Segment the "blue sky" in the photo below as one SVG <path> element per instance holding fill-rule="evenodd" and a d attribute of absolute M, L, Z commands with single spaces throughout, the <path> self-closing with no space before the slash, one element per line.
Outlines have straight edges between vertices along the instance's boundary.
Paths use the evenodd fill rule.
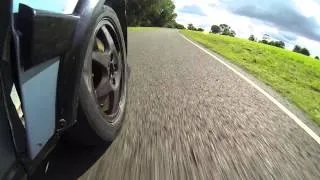
<path fill-rule="evenodd" d="M 49 1 L 39 0 L 13 0 L 13 11 L 16 12 L 18 11 L 19 3 L 25 4 L 33 8 L 42 10 L 46 10 L 54 12 L 69 14 L 71 14 L 78 1 L 79 0 L 53 0 Z"/>
<path fill-rule="evenodd" d="M 187 5 L 183 6 L 180 10 L 179 8 L 179 12 L 184 13 L 185 13 L 193 14 L 201 16 L 206 16 L 206 15 L 202 10 L 200 7 L 195 4 L 191 4 L 193 5 Z"/>
<path fill-rule="evenodd" d="M 269 34 L 274 40 L 283 40 L 286 44 L 286 48 L 291 49 L 296 44 L 306 47 L 311 51 L 312 56 L 320 56 L 320 0 L 174 0 L 176 7 L 176 11 L 178 15 L 177 22 L 185 25 L 192 23 L 197 27 L 201 27 L 209 31 L 211 25 L 225 23 L 230 25 L 236 32 L 238 37 L 248 38 L 251 33 L 261 39 L 264 34 Z"/>

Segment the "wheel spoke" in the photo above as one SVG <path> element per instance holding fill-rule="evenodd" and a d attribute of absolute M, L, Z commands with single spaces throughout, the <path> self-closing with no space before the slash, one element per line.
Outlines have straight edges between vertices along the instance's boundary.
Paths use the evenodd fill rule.
<path fill-rule="evenodd" d="M 106 53 L 95 51 L 93 51 L 92 54 L 92 59 L 107 69 L 108 69 L 109 63 L 108 63 L 110 60 L 110 56 Z"/>
<path fill-rule="evenodd" d="M 121 58 L 121 54 L 120 52 L 118 53 L 117 62 L 114 63 L 117 65 L 117 69 L 115 73 L 114 74 L 115 79 L 120 83 L 118 84 L 120 84 L 122 72 L 122 67 Z"/>
<path fill-rule="evenodd" d="M 118 72 L 114 72 L 113 77 L 115 79 L 116 83 L 115 89 L 117 89 L 117 91 L 120 87 L 120 85 L 121 81 L 120 83 L 121 79 L 121 71 L 116 71 Z"/>
<path fill-rule="evenodd" d="M 104 52 L 105 50 L 105 46 L 101 40 L 101 39 L 97 37 L 96 36 L 95 41 L 94 49 L 100 51 L 100 52 Z"/>
<path fill-rule="evenodd" d="M 105 98 L 104 97 L 103 104 L 100 105 L 102 109 L 103 112 L 104 110 L 104 112 L 108 110 L 110 107 L 110 96 L 109 96 Z"/>
<path fill-rule="evenodd" d="M 108 50 L 112 51 L 116 49 L 115 44 L 111 35 L 105 26 L 101 26 L 103 27 L 101 28 L 103 32 L 105 35 L 107 42 L 108 45 L 110 49 Z"/>
<path fill-rule="evenodd" d="M 111 92 L 112 90 L 112 88 L 110 84 L 109 78 L 107 76 L 103 76 L 101 80 L 96 89 L 96 94 L 98 99 L 99 98 L 105 96 Z"/>
<path fill-rule="evenodd" d="M 114 113 L 115 113 L 119 105 L 120 97 L 120 92 L 119 87 L 118 89 L 113 91 L 113 95 L 112 98 L 113 96 L 111 103 L 112 101 L 112 108 L 111 112 Z"/>
<path fill-rule="evenodd" d="M 117 68 L 121 70 L 122 68 L 122 56 L 121 52 L 118 52 L 118 53 L 117 57 L 118 55 L 117 59 L 118 57 L 118 61 L 117 64 L 118 62 L 118 67 L 120 68 Z"/>

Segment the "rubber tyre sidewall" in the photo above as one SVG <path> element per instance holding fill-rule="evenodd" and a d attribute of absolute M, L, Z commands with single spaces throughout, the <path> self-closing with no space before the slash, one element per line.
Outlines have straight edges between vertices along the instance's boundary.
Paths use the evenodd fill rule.
<path fill-rule="evenodd" d="M 106 18 L 110 20 L 113 24 L 114 28 L 120 39 L 121 46 L 123 54 L 124 74 L 123 78 L 124 84 L 123 97 L 120 103 L 119 107 L 119 111 L 116 117 L 114 118 L 112 123 L 108 122 L 105 118 L 106 118 L 100 110 L 98 105 L 94 99 L 93 89 L 88 89 L 88 86 L 85 84 L 83 76 L 82 76 L 80 84 L 80 94 L 79 103 L 80 103 L 78 116 L 83 116 L 78 118 L 79 123 L 83 131 L 82 133 L 87 133 L 86 136 L 87 138 L 80 141 L 85 143 L 83 144 L 89 144 L 96 141 L 94 135 L 90 134 L 92 131 L 97 135 L 104 141 L 112 141 L 116 136 L 122 125 L 125 113 L 127 94 L 128 73 L 127 72 L 128 67 L 126 57 L 127 59 L 125 42 L 122 29 L 120 23 L 116 14 L 113 9 L 107 6 L 104 6 L 101 15 L 97 19 L 95 26 L 96 27 L 100 21 Z M 89 39 L 89 42 L 87 48 L 85 48 L 86 54 L 87 57 L 89 44 L 94 36 L 95 27 Z M 86 62 L 90 58 L 86 58 L 84 64 Z M 89 124 L 89 127 L 86 125 Z"/>

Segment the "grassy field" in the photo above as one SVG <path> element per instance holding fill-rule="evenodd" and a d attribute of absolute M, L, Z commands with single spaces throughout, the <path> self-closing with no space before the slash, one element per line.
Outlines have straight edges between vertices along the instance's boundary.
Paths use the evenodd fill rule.
<path fill-rule="evenodd" d="M 157 27 L 128 27 L 128 31 L 133 32 L 147 30 L 155 30 L 160 28 Z"/>
<path fill-rule="evenodd" d="M 320 61 L 313 58 L 309 57 L 286 50 L 263 44 L 242 39 L 219 35 L 182 30 L 181 33 L 190 38 L 198 42 L 208 48 L 220 54 L 241 67 L 280 93 L 308 114 L 311 119 L 320 125 Z"/>

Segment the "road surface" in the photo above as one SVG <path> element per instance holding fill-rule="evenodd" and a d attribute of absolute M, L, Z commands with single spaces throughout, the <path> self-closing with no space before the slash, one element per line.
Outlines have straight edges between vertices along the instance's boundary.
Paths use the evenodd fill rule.
<path fill-rule="evenodd" d="M 223 65 L 180 36 L 178 32 L 174 30 L 160 29 L 162 30 L 143 31 L 129 33 L 129 61 L 132 71 L 129 86 L 129 97 L 125 124 L 119 136 L 110 146 L 100 149 L 85 149 L 79 154 L 67 150 L 57 153 L 49 169 L 47 176 L 53 179 L 97 179 L 132 179 L 143 180 L 156 179 L 160 180 L 179 179 L 307 179 L 320 179 L 320 145 L 313 139 L 289 117 L 262 94 L 238 76 Z"/>

